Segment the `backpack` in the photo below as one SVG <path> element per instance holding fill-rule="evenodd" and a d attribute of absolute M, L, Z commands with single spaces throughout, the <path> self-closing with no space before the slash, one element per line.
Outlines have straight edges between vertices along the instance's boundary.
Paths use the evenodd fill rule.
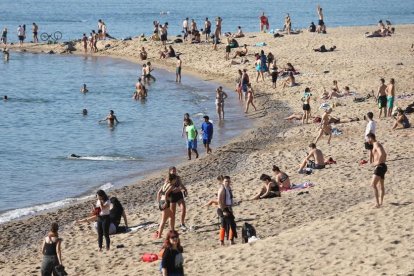
<path fill-rule="evenodd" d="M 256 231 L 254 227 L 250 224 L 246 222 L 245 222 L 242 228 L 242 241 L 243 243 L 247 243 L 249 238 L 253 237 L 251 236 L 256 236 Z"/>

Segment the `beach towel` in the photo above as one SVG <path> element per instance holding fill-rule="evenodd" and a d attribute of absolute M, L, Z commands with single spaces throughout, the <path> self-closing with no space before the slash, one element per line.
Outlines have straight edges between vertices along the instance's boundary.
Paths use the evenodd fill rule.
<path fill-rule="evenodd" d="M 322 103 L 319 108 L 320 109 L 326 110 L 330 108 L 331 108 L 331 107 L 329 103 Z"/>
<path fill-rule="evenodd" d="M 342 131 L 337 128 L 333 128 L 331 132 L 333 133 L 331 134 L 337 136 L 342 135 Z"/>
<path fill-rule="evenodd" d="M 315 186 L 316 185 L 310 182 L 307 181 L 302 183 L 296 184 L 292 184 L 290 190 L 296 190 L 310 188 Z"/>
<path fill-rule="evenodd" d="M 257 43 L 253 46 L 260 47 L 268 45 L 264 42 L 259 42 Z"/>

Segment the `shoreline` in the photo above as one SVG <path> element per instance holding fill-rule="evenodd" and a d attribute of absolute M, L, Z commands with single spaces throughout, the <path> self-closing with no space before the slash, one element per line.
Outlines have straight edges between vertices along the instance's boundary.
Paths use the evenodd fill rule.
<path fill-rule="evenodd" d="M 414 31 L 412 25 L 404 26 L 396 25 L 397 33 L 393 37 L 370 39 L 363 37 L 363 32 L 373 27 L 340 27 L 329 31 L 327 35 L 312 36 L 308 33 L 277 39 L 256 32 L 257 37 L 238 40 L 250 44 L 258 40 L 266 41 L 269 46 L 253 49 L 271 51 L 276 54 L 279 66 L 291 61 L 303 73 L 298 76 L 300 87 L 281 89 L 271 90 L 269 81 L 256 83 L 258 112 L 248 116 L 259 117 L 253 127 L 217 150 L 214 154 L 190 164 L 179 164 L 178 171 L 189 190 L 187 224 L 197 226 L 198 231 L 181 233 L 186 254 L 185 267 L 188 275 L 227 273 L 231 275 L 239 274 L 270 273 L 276 269 L 282 274 L 304 275 L 313 273 L 348 275 L 377 275 L 381 271 L 392 275 L 409 272 L 414 269 L 410 263 L 414 253 L 409 248 L 414 238 L 401 233 L 412 233 L 413 223 L 406 223 L 413 211 L 409 182 L 413 180 L 407 160 L 413 155 L 412 139 L 404 136 L 413 129 L 390 132 L 391 118 L 378 120 L 377 133 L 389 154 L 389 173 L 387 177 L 385 206 L 379 210 L 371 209 L 373 197 L 368 183 L 373 171 L 371 166 L 359 166 L 358 162 L 365 154 L 362 149 L 364 120 L 334 125 L 343 131 L 342 135 L 333 137 L 332 145 L 328 146 L 324 137 L 318 145 L 328 156 L 332 156 L 339 163 L 308 176 L 297 175 L 296 168 L 301 161 L 307 146 L 314 138 L 316 127 L 312 124 L 302 126 L 279 120 L 291 112 L 301 112 L 301 90 L 310 86 L 315 96 L 312 114 L 321 113 L 317 108 L 322 101 L 316 98 L 321 87 L 328 85 L 336 78 L 341 86 L 348 85 L 360 95 L 364 95 L 377 85 L 378 77 L 397 77 L 397 94 L 413 92 L 414 60 L 409 48 Z M 125 249 L 110 251 L 111 257 L 100 269 L 93 266 L 102 257 L 89 251 L 96 249 L 96 236 L 90 227 L 70 225 L 70 220 L 87 213 L 87 202 L 6 225 L 0 225 L 2 254 L 7 253 L 13 261 L 0 257 L 0 266 L 5 272 L 18 270 L 22 273 L 34 270 L 34 266 L 40 263 L 39 257 L 32 253 L 51 221 L 58 220 L 64 225 L 61 233 L 65 238 L 65 254 L 70 274 L 87 275 L 97 272 L 126 272 L 136 275 L 153 275 L 158 264 L 137 264 L 137 254 L 159 251 L 160 242 L 151 240 L 152 229 L 146 229 L 135 234 L 122 234 L 113 237 L 113 246 L 124 243 Z M 283 194 L 281 198 L 256 201 L 244 201 L 235 208 L 239 227 L 245 220 L 254 225 L 261 240 L 249 245 L 238 244 L 229 248 L 221 248 L 216 244 L 217 218 L 212 216 L 214 210 L 201 207 L 216 190 L 217 174 L 230 174 L 237 200 L 248 198 L 260 187 L 257 180 L 261 173 L 269 173 L 275 163 L 287 172 L 295 183 L 310 181 L 316 184 L 306 196 L 293 191 Z M 123 201 L 133 225 L 149 221 L 158 221 L 160 212 L 155 212 L 154 195 L 162 180 L 164 172 L 159 171 L 137 184 L 121 188 L 110 193 Z M 223 60 L 224 49 L 221 43 L 219 52 L 211 52 L 210 45 L 176 45 L 179 51 L 189 51 L 184 57 L 189 69 L 214 77 L 222 75 L 230 84 L 238 68 L 248 68 L 252 78 L 252 63 L 231 65 Z M 369 110 L 377 111 L 375 101 L 371 100 L 354 104 L 351 97 L 327 101 L 331 104 L 341 103 L 334 110 L 334 115 L 343 118 L 354 116 L 361 118 Z M 142 44 L 138 40 L 129 43 L 117 42 L 103 53 L 135 57 Z M 335 44 L 339 49 L 332 53 L 314 53 L 311 49 L 322 44 Z M 282 256 L 270 264 L 263 261 L 275 252 L 284 252 Z M 153 55 L 159 49 L 160 45 L 146 44 Z M 397 100 L 398 107 L 412 102 L 413 98 Z M 246 262 L 246 253 L 260 256 Z M 28 256 L 22 265 L 20 256 Z M 166 61 L 161 61 L 167 66 L 174 65 Z M 17 240 L 13 233 L 19 233 Z M 403 60 L 404 65 L 396 65 Z"/>

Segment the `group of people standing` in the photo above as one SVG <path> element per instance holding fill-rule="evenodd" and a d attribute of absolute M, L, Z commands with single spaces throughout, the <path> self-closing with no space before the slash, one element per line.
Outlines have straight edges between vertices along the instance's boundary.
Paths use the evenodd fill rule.
<path fill-rule="evenodd" d="M 17 31 L 17 37 L 19 42 L 19 46 L 22 46 L 24 42 L 26 39 L 26 26 L 27 25 L 23 24 L 18 26 Z M 39 28 L 37 24 L 33 22 L 32 25 L 32 35 L 33 43 L 37 43 L 39 42 L 38 37 Z M 6 26 L 2 31 L 1 36 L 1 43 L 5 46 L 7 46 L 8 40 L 8 30 Z"/>

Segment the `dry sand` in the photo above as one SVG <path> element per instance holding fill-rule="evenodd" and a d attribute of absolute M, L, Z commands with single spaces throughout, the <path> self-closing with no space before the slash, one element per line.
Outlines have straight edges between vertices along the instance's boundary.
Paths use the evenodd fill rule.
<path fill-rule="evenodd" d="M 377 88 L 380 77 L 395 78 L 397 95 L 414 92 L 414 52 L 410 51 L 414 30 L 413 25 L 396 26 L 397 33 L 391 37 L 366 39 L 363 33 L 373 31 L 376 27 L 352 27 L 329 29 L 327 35 L 304 33 L 276 39 L 267 34 L 247 34 L 255 38 L 238 39 L 239 43 L 251 45 L 263 41 L 269 46 L 249 48 L 251 54 L 262 50 L 275 54 L 279 68 L 290 61 L 302 74 L 296 77 L 301 86 L 282 89 L 279 81 L 277 90 L 272 90 L 270 79 L 258 83 L 254 82 L 253 55 L 246 57 L 250 62 L 244 65 L 230 65 L 230 61 L 224 61 L 224 45 L 219 45 L 219 52 L 212 51 L 211 45 L 173 44 L 175 50 L 183 53 L 183 75 L 191 73 L 233 85 L 237 69 L 247 68 L 257 94 L 258 111 L 248 114 L 258 122 L 255 127 L 214 152 L 209 156 L 177 167 L 189 192 L 187 226 L 197 226 L 197 230 L 181 233 L 181 241 L 185 251 L 185 272 L 189 275 L 414 275 L 413 191 L 411 184 L 414 180 L 412 170 L 414 155 L 413 129 L 391 131 L 393 118 L 379 119 L 377 126 L 377 136 L 387 152 L 389 171 L 386 176 L 386 198 L 382 208 L 374 209 L 373 195 L 369 184 L 373 169 L 371 165 L 358 166 L 359 160 L 367 156 L 363 148 L 364 120 L 336 125 L 344 134 L 333 137 L 330 147 L 325 137 L 317 144 L 327 156 L 332 156 L 338 163 L 307 176 L 296 174 L 298 165 L 303 158 L 308 144 L 316 137 L 317 125 L 286 122 L 280 118 L 301 111 L 301 96 L 305 87 L 310 87 L 314 95 L 319 95 L 323 86 L 330 87 L 333 80 L 338 80 L 340 88 L 348 86 L 362 96 Z M 136 232 L 112 236 L 112 251 L 101 254 L 97 253 L 96 235 L 89 225 L 72 225 L 73 220 L 84 217 L 88 211 L 89 202 L 23 220 L 0 225 L 0 275 L 38 275 L 41 262 L 40 245 L 50 223 L 56 219 L 64 227 L 60 234 L 63 239 L 63 260 L 69 275 L 158 275 L 158 263 L 143 263 L 138 260 L 144 252 L 159 252 L 161 241 L 154 241 L 151 237 L 155 229 L 141 229 Z M 218 230 L 215 208 L 202 207 L 217 191 L 215 178 L 219 174 L 231 175 L 236 200 L 247 200 L 260 186 L 259 176 L 263 173 L 271 174 L 271 165 L 278 165 L 289 174 L 294 184 L 308 180 L 317 185 L 306 194 L 299 195 L 297 191 L 284 192 L 281 198 L 243 202 L 234 208 L 238 226 L 247 221 L 254 225 L 261 240 L 250 244 L 242 244 L 239 239 L 236 246 L 220 248 L 218 244 Z M 160 214 L 153 199 L 165 173 L 159 172 L 134 185 L 112 191 L 125 205 L 131 226 L 146 222 L 158 222 Z M 151 60 L 157 67 L 174 68 L 174 60 L 158 60 L 159 43 L 134 41 L 111 41 L 98 43 L 101 50 L 97 55 L 118 57 L 138 62 L 140 46 L 146 46 Z M 361 103 L 353 103 L 351 96 L 326 102 L 341 104 L 333 110 L 333 116 L 343 118 L 358 116 L 361 120 L 368 111 L 378 112 L 374 98 Z M 25 50 L 37 52 L 53 50 L 58 53 L 62 51 L 62 46 L 26 45 Z M 311 50 L 322 45 L 338 47 L 334 53 L 316 53 Z M 322 113 L 317 107 L 324 101 L 315 96 L 312 105 L 312 114 Z M 395 105 L 404 107 L 414 101 L 414 96 L 403 100 L 397 100 Z M 414 122 L 414 116 L 409 115 L 410 122 Z M 116 249 L 120 243 L 124 248 Z"/>

